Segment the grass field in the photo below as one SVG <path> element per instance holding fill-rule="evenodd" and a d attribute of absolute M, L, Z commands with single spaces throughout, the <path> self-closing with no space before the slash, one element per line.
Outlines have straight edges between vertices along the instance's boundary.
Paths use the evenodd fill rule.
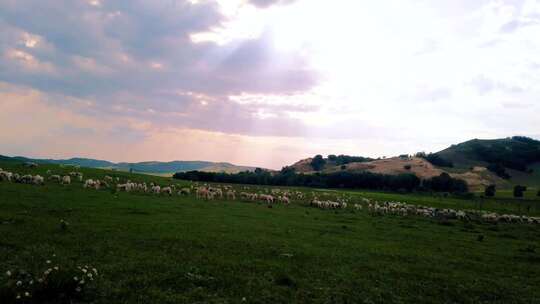
<path fill-rule="evenodd" d="M 194 196 L 188 197 L 119 193 L 83 189 L 79 183 L 68 186 L 47 183 L 44 187 L 0 182 L 0 273 L 13 268 L 37 269 L 54 254 L 60 262 L 94 265 L 101 271 L 93 301 L 97 303 L 540 303 L 540 229 L 539 225 L 466 223 L 460 221 L 444 222 L 420 217 L 372 216 L 366 211 L 341 210 L 337 211 L 321 210 L 294 203 L 289 206 L 278 205 L 271 209 L 261 204 L 237 201 L 197 201 Z M 393 200 L 439 207 L 476 208 L 480 206 L 476 201 L 416 194 L 410 195 L 371 192 L 298 189 L 305 192 L 350 197 L 351 201 L 361 197 L 383 200 Z M 502 192 L 499 198 L 484 201 L 481 208 L 499 212 L 526 213 L 523 203 L 532 206 L 527 214 L 538 215 L 540 201 L 530 195 L 523 201 L 515 201 Z M 16 172 L 44 173 L 47 169 L 66 173 L 74 169 L 47 165 L 34 169 L 26 169 L 15 163 L 0 163 L 0 167 Z M 146 182 L 172 183 L 172 179 L 143 175 L 115 172 L 118 176 Z M 110 171 L 82 168 L 85 178 L 101 178 Z M 58 228 L 61 218 L 71 223 L 67 232 Z"/>

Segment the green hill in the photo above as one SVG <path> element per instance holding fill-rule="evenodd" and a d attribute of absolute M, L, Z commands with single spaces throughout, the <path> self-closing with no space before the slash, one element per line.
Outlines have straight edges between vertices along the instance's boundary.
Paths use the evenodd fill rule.
<path fill-rule="evenodd" d="M 510 138 L 486 140 L 475 139 L 452 146 L 435 154 L 441 158 L 452 163 L 455 169 L 460 170 L 468 170 L 474 167 L 485 167 L 497 175 L 512 182 L 520 182 L 526 184 L 537 184 L 540 180 L 540 176 L 538 171 L 540 163 L 540 141 L 525 137 L 515 136 Z"/>

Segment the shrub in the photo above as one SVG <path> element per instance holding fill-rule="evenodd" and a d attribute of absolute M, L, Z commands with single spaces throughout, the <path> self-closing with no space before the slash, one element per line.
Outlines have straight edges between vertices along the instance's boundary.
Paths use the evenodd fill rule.
<path fill-rule="evenodd" d="M 7 270 L 4 275 L 0 277 L 0 298 L 3 303 L 52 303 L 63 302 L 68 303 L 85 301 L 91 299 L 95 291 L 95 282 L 98 276 L 97 269 L 87 265 L 76 267 L 69 267 L 57 265 L 47 260 L 44 266 L 44 272 L 34 273 L 24 270 Z"/>
<path fill-rule="evenodd" d="M 486 187 L 484 193 L 486 197 L 494 197 L 496 192 L 496 186 L 494 185 L 488 185 L 490 186 Z"/>
<path fill-rule="evenodd" d="M 67 231 L 69 228 L 69 223 L 66 221 L 62 219 L 60 221 L 60 230 L 63 231 Z"/>

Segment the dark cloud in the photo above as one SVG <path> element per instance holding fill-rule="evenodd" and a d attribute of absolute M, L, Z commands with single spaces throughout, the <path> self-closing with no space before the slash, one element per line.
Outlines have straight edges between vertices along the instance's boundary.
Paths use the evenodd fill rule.
<path fill-rule="evenodd" d="M 193 43 L 190 38 L 191 34 L 218 28 L 227 20 L 220 12 L 217 3 L 208 0 L 194 5 L 189 1 L 101 1 L 101 5 L 93 6 L 84 1 L 51 1 L 7 0 L 0 2 L 0 81 L 27 86 L 55 95 L 82 98 L 93 101 L 94 107 L 84 108 L 88 115 L 143 115 L 147 119 L 161 119 L 170 112 L 181 112 L 190 109 L 177 124 L 214 130 L 247 133 L 250 125 L 256 125 L 251 132 L 255 134 L 285 133 L 284 127 L 297 128 L 299 123 L 284 117 L 277 119 L 257 119 L 253 109 L 229 101 L 228 96 L 242 93 L 259 94 L 290 94 L 307 90 L 317 83 L 317 74 L 308 68 L 303 58 L 295 54 L 280 52 L 274 49 L 268 35 L 263 35 L 259 38 L 220 45 L 211 42 Z M 19 42 L 24 32 L 41 37 L 35 48 L 26 47 Z M 186 92 L 207 96 L 208 107 L 193 107 L 201 101 L 188 96 Z M 283 4 L 292 1 L 252 1 L 259 7 L 278 3 Z M 72 101 L 69 97 L 51 101 L 69 106 Z M 8 58 L 9 52 L 16 52 L 20 58 Z M 176 96 L 169 92 L 182 92 Z"/>

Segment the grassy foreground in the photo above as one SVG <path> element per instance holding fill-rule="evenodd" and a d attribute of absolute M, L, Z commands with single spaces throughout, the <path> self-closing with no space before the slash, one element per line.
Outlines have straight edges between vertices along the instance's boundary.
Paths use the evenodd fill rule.
<path fill-rule="evenodd" d="M 48 183 L 43 187 L 0 182 L 0 277 L 5 269 L 21 268 L 34 269 L 55 254 L 57 260 L 95 265 L 101 273 L 93 301 L 97 303 L 540 303 L 540 227 L 531 225 L 446 222 L 417 217 L 373 216 L 366 211 L 341 210 L 337 211 L 319 210 L 296 204 L 271 208 L 256 203 L 215 201 L 211 202 L 198 201 L 193 197 L 171 197 L 86 190 L 79 184 L 64 186 Z M 390 194 L 362 193 L 367 196 L 454 206 L 468 204 L 459 200 Z M 34 173 L 51 168 L 55 171 L 68 170 L 45 166 L 36 169 L 23 169 L 10 164 L 0 164 L 2 168 L 20 172 L 28 170 Z M 132 179 L 170 183 L 170 179 L 133 174 Z M 111 172 L 82 169 L 86 177 L 99 177 Z M 58 228 L 61 218 L 71 223 L 67 232 Z M 342 192 L 353 197 L 359 192 Z"/>

